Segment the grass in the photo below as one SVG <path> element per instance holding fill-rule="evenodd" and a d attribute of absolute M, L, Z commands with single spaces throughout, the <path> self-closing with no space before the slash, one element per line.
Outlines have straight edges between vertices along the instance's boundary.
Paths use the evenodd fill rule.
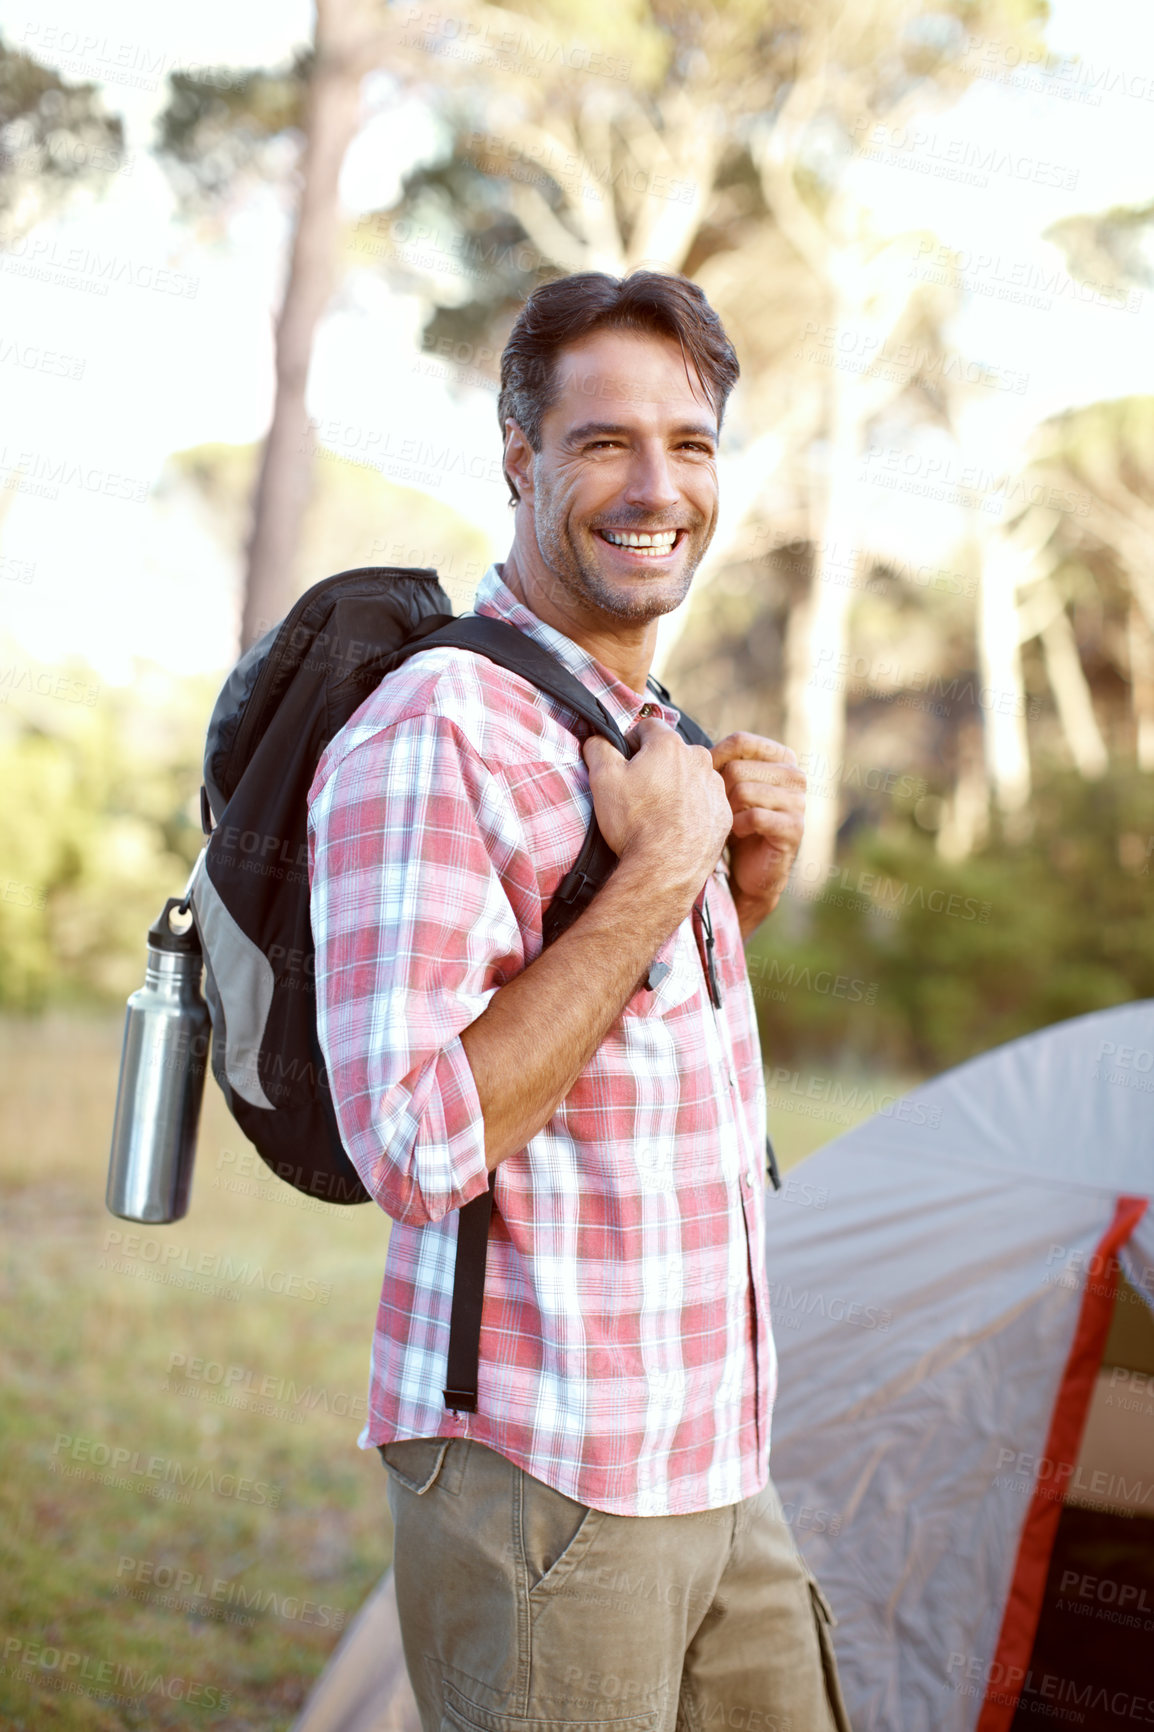
<path fill-rule="evenodd" d="M 354 1447 L 364 1414 L 369 1344 L 389 1228 L 380 1210 L 313 1205 L 263 1173 L 209 1081 L 189 1216 L 173 1227 L 136 1229 L 106 1214 L 103 1199 L 122 1022 L 62 1018 L 2 1024 L 4 1074 L 0 1089 L 0 1241 L 6 1398 L 0 1418 L 7 1468 L 0 1491 L 0 1724 L 17 1732 L 213 1727 L 235 1732 L 279 1732 L 289 1726 L 339 1635 L 389 1561 L 391 1540 L 383 1471 L 375 1454 Z M 871 1110 L 864 1091 L 834 1106 L 809 1073 L 772 1087 L 771 1123 L 782 1169 Z"/>
<path fill-rule="evenodd" d="M 4 1025 L 5 1077 L 0 1096 L 0 1197 L 6 1399 L 2 1421 L 7 1471 L 0 1493 L 4 1597 L 0 1725 L 35 1732 L 43 1728 L 280 1728 L 288 1726 L 336 1639 L 390 1559 L 391 1536 L 379 1459 L 354 1447 L 364 1412 L 369 1344 L 389 1226 L 378 1209 L 311 1206 L 277 1181 L 244 1172 L 246 1146 L 209 1082 L 189 1216 L 175 1227 L 135 1229 L 105 1213 L 103 1197 L 121 1030 L 116 1021 Z M 202 1278 L 205 1292 L 150 1278 L 227 1259 L 249 1266 L 249 1279 Z M 215 1187 L 224 1177 L 278 1201 Z"/>

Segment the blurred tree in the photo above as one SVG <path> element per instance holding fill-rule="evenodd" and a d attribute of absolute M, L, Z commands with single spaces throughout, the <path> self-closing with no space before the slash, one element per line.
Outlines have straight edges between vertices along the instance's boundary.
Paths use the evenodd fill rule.
<path fill-rule="evenodd" d="M 791 938 L 787 927 L 764 928 L 750 947 L 750 971 L 767 1064 L 842 1057 L 929 1075 L 1033 1029 L 1113 1004 L 1154 996 L 1154 953 L 1149 942 L 1149 896 L 1154 854 L 1146 779 L 1126 765 L 1088 782 L 1073 770 L 1039 768 L 1032 806 L 1035 822 L 1031 837 L 1014 843 L 995 833 L 982 855 L 962 861 L 944 862 L 905 810 L 855 839 L 812 907 L 808 929 Z"/>
<path fill-rule="evenodd" d="M 656 266 L 692 273 L 741 337 L 745 383 L 724 485 L 728 509 L 697 588 L 702 593 L 728 560 L 750 558 L 746 524 L 771 517 L 792 491 L 789 531 L 813 550 L 787 588 L 783 731 L 810 763 L 838 767 L 845 753 L 845 681 L 818 675 L 844 661 L 851 613 L 876 555 L 862 544 L 852 491 L 868 428 L 896 402 L 957 427 L 958 387 L 943 389 L 941 326 L 951 295 L 910 286 L 907 238 L 876 233 L 852 170 L 859 153 L 965 88 L 967 35 L 977 30 L 1010 43 L 1033 44 L 1044 10 L 1038 0 L 956 0 L 932 9 L 918 0 L 875 0 L 850 12 L 837 0 L 820 0 L 801 18 L 786 4 L 731 0 L 704 13 L 681 0 L 642 0 L 583 8 L 578 25 L 568 0 L 541 0 L 527 11 L 465 0 L 451 19 L 410 13 L 402 36 L 369 0 L 330 0 L 317 16 L 343 96 L 322 107 L 315 55 L 280 75 L 250 74 L 226 101 L 206 81 L 175 84 L 165 137 L 209 198 L 219 198 L 268 141 L 341 117 L 303 190 L 278 337 L 278 401 L 258 483 L 250 545 L 245 639 L 291 600 L 291 566 L 310 468 L 304 390 L 311 339 L 333 276 L 336 171 L 355 124 L 351 91 L 358 73 L 385 56 L 405 76 L 433 75 L 453 140 L 447 157 L 409 177 L 401 204 L 359 225 L 346 264 L 369 232 L 386 240 L 387 271 L 421 285 L 431 306 L 425 341 L 491 373 L 505 327 L 528 288 L 558 271 Z M 989 777 L 1004 819 L 1023 809 L 1031 783 L 1018 600 L 1028 582 L 1036 635 L 1068 749 L 1085 774 L 1100 774 L 1106 751 L 1037 512 L 980 539 L 979 670 L 987 688 L 1010 697 L 979 712 L 983 753 L 958 740 L 948 846 L 964 848 L 982 833 L 982 777 Z M 811 799 L 804 865 L 818 877 L 832 856 L 841 801 L 837 775 L 819 783 Z M 1139 222 L 1115 216 L 1069 239 L 1132 270 Z M 1152 664 L 1144 613 L 1133 614 L 1133 666 Z"/>
<path fill-rule="evenodd" d="M 1115 206 L 1103 212 L 1082 214 L 1061 220 L 1046 231 L 1045 238 L 1062 248 L 1071 276 L 1100 295 L 1134 311 L 1141 305 L 1142 290 L 1154 287 L 1154 200 L 1137 206 Z"/>
<path fill-rule="evenodd" d="M 314 57 L 311 50 L 298 50 L 286 67 L 273 69 L 175 71 L 169 75 L 170 100 L 158 118 L 156 151 L 168 172 L 186 215 L 210 226 L 219 226 L 223 216 L 235 209 L 246 191 L 283 171 L 284 159 L 296 163 L 305 133 L 308 84 Z"/>
<path fill-rule="evenodd" d="M 837 872 L 810 903 L 807 927 L 789 919 L 794 897 L 750 947 L 751 976 L 767 1063 L 867 1061 L 897 1072 L 929 1074 L 1031 1029 L 1102 1006 L 1154 995 L 1154 953 L 1149 942 L 1149 900 L 1154 861 L 1148 777 L 1118 764 L 1094 780 L 1039 764 L 1032 805 L 1036 820 L 1032 837 L 1011 847 L 997 831 L 977 858 L 944 862 L 917 821 L 918 783 L 909 777 L 847 844 Z M 168 896 L 182 888 L 201 841 L 195 810 L 204 720 L 216 683 L 176 680 L 141 667 L 136 685 L 88 709 L 14 696 L 0 717 L 0 770 L 9 796 L 0 812 L 0 847 L 6 864 L 0 895 L 0 1008 L 32 1011 L 57 1003 L 116 1004 L 140 981 L 146 929 Z M 238 503 L 243 497 L 242 474 L 220 482 Z"/>
<path fill-rule="evenodd" d="M 818 1 L 800 13 L 789 4 L 728 0 L 704 11 L 680 0 L 640 2 L 622 16 L 581 15 L 587 40 L 628 57 L 629 77 L 572 78 L 563 60 L 550 78 L 536 39 L 568 20 L 561 0 L 535 6 L 532 18 L 474 0 L 459 10 L 472 41 L 513 22 L 518 52 L 481 85 L 472 66 L 444 65 L 455 144 L 449 158 L 410 177 L 402 205 L 376 219 L 382 233 L 415 222 L 450 254 L 470 235 L 484 245 L 502 237 L 517 266 L 447 294 L 429 277 L 429 341 L 454 340 L 495 354 L 513 307 L 536 278 L 585 268 L 621 273 L 643 264 L 693 274 L 741 341 L 743 377 L 739 456 L 722 479 L 728 510 L 697 589 L 739 548 L 744 520 L 759 504 L 791 448 L 807 453 L 809 465 L 795 464 L 814 556 L 808 587 L 794 594 L 785 662 L 787 740 L 807 758 L 838 765 L 844 750 L 845 683 L 817 672 L 838 666 L 846 650 L 860 539 L 852 494 L 870 420 L 904 391 L 921 389 L 939 351 L 937 298 L 911 285 L 907 245 L 875 231 L 852 170 L 857 152 L 964 89 L 967 31 L 986 31 L 1011 43 L 1031 38 L 1045 9 L 1031 0 L 963 0 L 930 9 L 914 0 Z M 810 798 L 804 861 L 819 873 L 832 857 L 839 808 L 836 785 Z M 928 341 L 892 346 L 920 327 Z"/>
<path fill-rule="evenodd" d="M 159 150 L 172 161 L 187 199 L 211 208 L 235 197 L 238 183 L 270 160 L 270 145 L 296 136 L 299 189 L 285 287 L 275 332 L 276 384 L 273 412 L 254 493 L 248 542 L 241 630 L 242 649 L 258 635 L 258 622 L 280 619 L 294 598 L 293 575 L 301 524 L 311 490 L 312 452 L 306 402 L 308 370 L 316 328 L 334 285 L 339 227 L 338 185 L 341 166 L 360 119 L 360 82 L 382 53 L 381 7 L 376 0 L 316 0 L 314 43 L 281 71 L 252 70 L 237 77 L 174 75 L 170 101 L 159 122 Z"/>
<path fill-rule="evenodd" d="M 1023 823 L 1031 786 L 1026 697 L 1022 671 L 1018 594 L 1052 528 L 1052 514 L 1030 511 L 1009 528 L 977 519 L 980 580 L 978 616 L 978 637 L 983 684 L 988 697 L 983 733 L 986 765 L 998 806 L 1012 828 Z"/>
<path fill-rule="evenodd" d="M 168 895 L 180 894 L 202 839 L 194 815 L 204 717 L 212 696 L 209 682 L 162 682 L 156 692 L 142 670 L 139 690 L 103 694 L 100 704 L 67 712 L 58 700 L 21 698 L 7 707 L 0 735 L 0 769 L 7 795 L 0 813 L 0 845 L 6 876 L 0 900 L 0 1005 L 34 1011 L 53 1001 L 102 1002 L 122 997 L 140 982 L 146 931 Z M 99 689 L 83 668 L 73 668 L 78 691 Z"/>
<path fill-rule="evenodd" d="M 276 325 L 276 396 L 254 498 L 241 627 L 242 650 L 259 635 L 258 621 L 278 620 L 290 604 L 293 558 L 308 497 L 311 451 L 305 395 L 314 333 L 333 286 L 339 217 L 338 184 L 342 161 L 358 126 L 360 82 L 367 68 L 364 56 L 366 26 L 370 9 L 365 0 L 316 0 L 314 50 L 308 81 L 299 203 L 284 296 Z"/>
<path fill-rule="evenodd" d="M 1047 679 L 1070 758 L 1083 777 L 1096 778 L 1104 773 L 1108 764 L 1108 748 L 1095 712 L 1090 685 L 1082 665 L 1075 632 L 1067 608 L 1066 584 L 1062 580 L 1060 551 L 1054 533 L 1059 523 L 1059 513 L 1034 506 L 1014 525 L 1011 544 L 1020 557 L 1018 569 L 1012 573 L 1017 641 L 1021 646 L 1036 638 L 1040 644 Z"/>
<path fill-rule="evenodd" d="M 1094 404 L 1053 419 L 1039 430 L 1032 472 L 1049 485 L 1073 490 L 1081 509 L 1063 514 L 1055 535 L 1055 559 L 1068 584 L 1089 578 L 1097 605 L 1095 622 L 1083 607 L 1083 634 L 1127 688 L 1132 732 L 1126 744 L 1143 770 L 1154 769 L 1154 498 L 1154 397 L 1131 397 Z"/>
<path fill-rule="evenodd" d="M 1154 576 L 1141 549 L 1148 546 L 1154 511 L 1144 496 L 1152 447 L 1150 431 L 1133 411 L 1121 418 L 1105 403 L 1043 425 L 1036 433 L 1034 458 L 1012 480 L 1026 485 L 1041 479 L 1075 500 L 1073 516 L 1034 506 L 994 524 L 975 515 L 981 579 L 977 625 L 983 672 L 993 698 L 984 727 L 986 765 L 997 805 L 1012 829 L 1026 823 L 1032 773 L 1021 647 L 1037 637 L 1063 738 L 1072 762 L 1086 778 L 1105 773 L 1109 755 L 1068 606 L 1071 584 L 1088 566 L 1072 567 L 1070 553 L 1087 542 L 1114 548 L 1118 577 L 1131 588 L 1127 650 L 1115 659 L 1130 677 L 1138 761 L 1145 769 L 1154 766 Z M 1104 303 L 1135 314 L 1153 280 L 1154 203 L 1070 217 L 1052 226 L 1043 236 L 1062 250 L 1070 275 Z M 957 436 L 979 456 L 988 449 L 989 416 L 968 427 L 972 405 L 955 402 L 950 421 Z"/>
<path fill-rule="evenodd" d="M 434 565 L 459 608 L 467 606 L 487 562 L 485 537 L 443 503 L 414 490 L 391 483 L 370 467 L 324 452 L 317 461 L 309 501 L 301 522 L 298 567 L 313 574 L 375 564 Z M 173 454 L 158 485 L 158 493 L 189 490 L 226 555 L 241 545 L 261 456 L 258 446 L 204 445 Z M 274 622 L 257 619 L 258 631 Z"/>
<path fill-rule="evenodd" d="M 93 84 L 72 83 L 21 50 L 9 46 L 0 37 L 0 245 L 10 245 L 82 188 L 100 190 L 124 162 L 124 132 L 121 118 L 107 114 Z"/>

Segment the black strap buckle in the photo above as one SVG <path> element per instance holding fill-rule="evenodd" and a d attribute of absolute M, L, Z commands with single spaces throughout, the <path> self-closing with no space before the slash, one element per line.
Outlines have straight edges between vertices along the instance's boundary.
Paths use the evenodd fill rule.
<path fill-rule="evenodd" d="M 578 902 L 584 893 L 590 881 L 588 873 L 575 868 L 568 873 L 559 885 L 555 893 L 555 899 L 570 904 Z"/>
<path fill-rule="evenodd" d="M 722 997 L 714 953 L 715 944 L 712 925 L 708 911 L 705 888 L 693 909 L 694 931 L 708 985 L 711 1000 L 715 1008 L 721 1009 Z"/>
<path fill-rule="evenodd" d="M 766 1171 L 775 1191 L 780 1191 L 782 1187 L 782 1181 L 778 1167 L 775 1152 L 768 1131 L 765 1138 L 766 1158 Z"/>

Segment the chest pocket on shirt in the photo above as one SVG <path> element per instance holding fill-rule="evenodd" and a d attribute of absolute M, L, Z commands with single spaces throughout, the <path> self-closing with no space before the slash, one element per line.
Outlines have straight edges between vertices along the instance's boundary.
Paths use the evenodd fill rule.
<path fill-rule="evenodd" d="M 696 994 L 706 986 L 691 922 L 687 918 L 675 931 L 657 953 L 654 963 L 668 969 L 654 989 L 642 988 L 626 1003 L 625 1016 L 647 1017 L 663 1016 L 691 1004 Z"/>

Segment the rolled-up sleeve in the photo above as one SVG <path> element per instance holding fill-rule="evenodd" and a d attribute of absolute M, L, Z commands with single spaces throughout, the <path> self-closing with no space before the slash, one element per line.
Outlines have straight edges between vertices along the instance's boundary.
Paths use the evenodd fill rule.
<path fill-rule="evenodd" d="M 481 1107 L 459 1034 L 483 1012 L 497 988 L 524 966 L 523 940 L 501 877 L 524 850 L 515 812 L 500 785 L 456 726 L 442 716 L 423 714 L 376 731 L 321 765 L 309 799 L 309 858 L 312 924 L 316 951 L 317 1024 L 343 1144 L 367 1189 L 393 1219 L 417 1225 L 435 1221 L 484 1191 L 488 1183 Z"/>

